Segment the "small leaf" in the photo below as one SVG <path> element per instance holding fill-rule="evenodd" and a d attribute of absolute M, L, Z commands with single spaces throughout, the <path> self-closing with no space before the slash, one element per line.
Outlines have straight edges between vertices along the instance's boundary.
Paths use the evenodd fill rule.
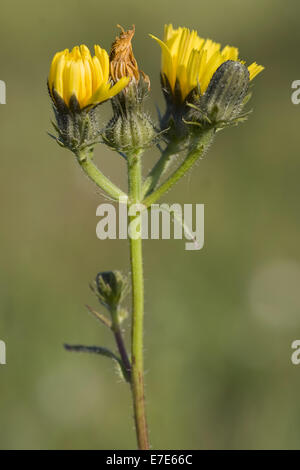
<path fill-rule="evenodd" d="M 64 348 L 68 351 L 75 352 L 84 352 L 101 355 L 108 358 L 112 359 L 117 362 L 121 369 L 122 370 L 125 381 L 129 382 L 130 380 L 128 373 L 121 359 L 111 351 L 109 349 L 102 347 L 95 346 L 75 345 L 64 344 Z"/>
<path fill-rule="evenodd" d="M 112 324 L 109 318 L 108 319 L 105 315 L 98 312 L 88 305 L 86 305 L 86 308 L 100 321 L 106 326 L 111 329 Z"/>

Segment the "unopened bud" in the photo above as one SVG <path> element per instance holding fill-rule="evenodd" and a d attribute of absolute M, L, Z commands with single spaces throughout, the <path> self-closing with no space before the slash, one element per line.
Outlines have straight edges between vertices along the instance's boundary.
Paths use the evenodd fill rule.
<path fill-rule="evenodd" d="M 147 148 L 155 140 L 155 133 L 153 125 L 149 117 L 145 113 L 134 112 L 136 113 L 129 113 L 125 118 L 121 114 L 115 117 L 107 127 L 105 136 L 108 144 L 117 150 L 125 153 Z"/>
<path fill-rule="evenodd" d="M 237 117 L 242 108 L 244 100 L 248 90 L 249 80 L 249 72 L 246 66 L 239 62 L 230 60 L 225 62 L 217 69 L 212 78 L 205 93 L 201 98 L 201 109 L 206 116 L 213 122 L 225 121 L 229 121 Z"/>
<path fill-rule="evenodd" d="M 95 291 L 99 299 L 100 303 L 109 309 L 113 309 L 118 306 L 125 294 L 127 289 L 127 284 L 126 280 L 123 276 L 120 271 L 109 271 L 105 272 L 101 272 L 97 274 L 95 282 Z"/>

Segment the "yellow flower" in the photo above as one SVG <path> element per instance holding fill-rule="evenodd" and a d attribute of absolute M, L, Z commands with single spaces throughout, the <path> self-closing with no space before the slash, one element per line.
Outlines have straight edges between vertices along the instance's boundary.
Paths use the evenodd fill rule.
<path fill-rule="evenodd" d="M 129 77 L 122 77 L 113 87 L 109 80 L 109 58 L 107 52 L 98 45 L 94 46 L 95 52 L 95 56 L 92 57 L 90 51 L 85 45 L 73 47 L 71 53 L 67 48 L 63 51 L 56 53 L 52 61 L 49 74 L 48 82 L 51 95 L 55 102 L 54 90 L 64 101 L 68 107 L 71 97 L 75 96 L 81 109 L 90 106 L 94 106 L 113 97 L 123 89 L 129 83 Z"/>
<path fill-rule="evenodd" d="M 221 50 L 221 45 L 210 40 L 199 37 L 196 31 L 181 27 L 174 29 L 172 24 L 165 25 L 164 36 L 164 42 L 154 36 L 149 35 L 159 43 L 162 49 L 162 60 L 161 71 L 163 79 L 166 85 L 166 78 L 173 94 L 175 90 L 175 85 L 180 87 L 182 102 L 187 96 L 199 83 L 202 95 L 206 90 L 213 75 L 221 64 L 229 60 L 238 61 L 238 49 L 234 47 L 226 46 Z M 248 68 L 249 74 L 250 81 L 265 68 L 253 62 Z"/>

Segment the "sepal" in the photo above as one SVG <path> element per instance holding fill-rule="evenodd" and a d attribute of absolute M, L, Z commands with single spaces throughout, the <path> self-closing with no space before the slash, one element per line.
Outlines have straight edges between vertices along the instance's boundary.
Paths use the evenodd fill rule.
<path fill-rule="evenodd" d="M 99 137 L 100 131 L 95 107 L 81 109 L 75 94 L 70 99 L 68 107 L 53 87 L 51 94 L 49 90 L 49 93 L 52 100 L 54 113 L 56 122 L 51 122 L 58 136 L 51 135 L 57 142 L 61 146 L 70 150 L 78 156 L 82 155 L 84 150 L 93 150 L 94 146 L 100 141 Z"/>

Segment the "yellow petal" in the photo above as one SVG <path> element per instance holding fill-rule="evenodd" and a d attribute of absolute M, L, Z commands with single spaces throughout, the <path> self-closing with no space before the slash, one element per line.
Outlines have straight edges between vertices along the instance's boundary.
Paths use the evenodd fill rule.
<path fill-rule="evenodd" d="M 219 55 L 217 50 L 210 58 L 207 62 L 203 74 L 201 81 L 201 93 L 205 93 L 206 90 L 213 75 L 217 69 L 222 63 L 223 62 L 222 58 L 220 54 Z"/>
<path fill-rule="evenodd" d="M 110 98 L 116 95 L 121 91 L 127 86 L 131 79 L 130 77 L 122 77 L 117 83 L 110 88 L 109 93 L 109 98 Z"/>
<path fill-rule="evenodd" d="M 92 104 L 94 105 L 102 102 L 107 100 L 111 98 L 117 94 L 129 84 L 130 78 L 128 77 L 122 77 L 114 86 L 110 88 L 110 86 L 108 83 L 104 83 L 100 85 L 100 86 L 95 92 L 87 104 Z"/>
<path fill-rule="evenodd" d="M 92 68 L 93 66 L 91 57 L 87 55 L 83 55 L 83 59 L 82 60 L 84 68 L 84 72 L 85 90 L 86 97 L 88 100 L 93 93 L 93 87 Z"/>
<path fill-rule="evenodd" d="M 79 102 L 80 81 L 81 77 L 80 66 L 78 62 L 79 61 L 72 60 L 68 69 L 68 73 L 66 77 L 66 88 L 65 99 L 67 104 L 69 104 L 70 99 L 72 95 L 75 95 Z"/>
<path fill-rule="evenodd" d="M 58 94 L 63 98 L 64 98 L 64 93 L 63 95 L 64 87 L 64 80 L 63 82 L 64 69 L 66 61 L 65 56 L 66 58 L 66 54 L 62 54 L 58 59 L 56 64 L 55 75 L 53 79 L 53 85 Z"/>
<path fill-rule="evenodd" d="M 91 60 L 91 56 L 90 51 L 88 47 L 84 45 L 81 45 L 80 48 L 81 57 L 84 59 Z"/>
<path fill-rule="evenodd" d="M 66 50 L 59 52 L 55 54 L 50 67 L 49 76 L 48 81 L 50 90 L 52 90 L 53 85 L 56 74 L 57 66 L 59 59 L 68 52 L 69 52 L 68 49 L 64 49 Z"/>
<path fill-rule="evenodd" d="M 237 61 L 238 59 L 238 49 L 234 47 L 231 47 L 227 45 L 227 46 L 224 47 L 222 51 L 222 55 L 225 61 L 230 60 Z"/>
<path fill-rule="evenodd" d="M 95 92 L 104 81 L 103 73 L 101 65 L 99 60 L 95 55 L 92 60 L 93 62 L 92 74 L 93 86 L 93 93 Z"/>
<path fill-rule="evenodd" d="M 108 81 L 109 77 L 109 57 L 105 49 L 102 49 L 99 45 L 95 45 L 94 47 L 95 51 L 95 54 L 98 59 L 101 66 L 103 76 L 103 80 L 106 81 Z"/>
<path fill-rule="evenodd" d="M 201 62 L 203 54 L 202 52 L 195 50 L 194 49 L 190 55 L 189 61 L 187 65 L 187 78 L 188 90 L 190 91 L 197 86 L 197 84 L 200 68 L 201 70 Z"/>
<path fill-rule="evenodd" d="M 249 75 L 250 82 L 253 78 L 255 78 L 263 69 L 264 71 L 264 67 L 259 65 L 255 62 L 248 67 Z"/>
<path fill-rule="evenodd" d="M 161 46 L 162 52 L 162 68 L 161 70 L 163 75 L 166 75 L 170 83 L 171 88 L 174 89 L 176 79 L 175 70 L 174 71 L 172 56 L 170 51 L 166 44 L 158 38 L 150 34 L 150 37 L 157 41 L 160 46 Z"/>

